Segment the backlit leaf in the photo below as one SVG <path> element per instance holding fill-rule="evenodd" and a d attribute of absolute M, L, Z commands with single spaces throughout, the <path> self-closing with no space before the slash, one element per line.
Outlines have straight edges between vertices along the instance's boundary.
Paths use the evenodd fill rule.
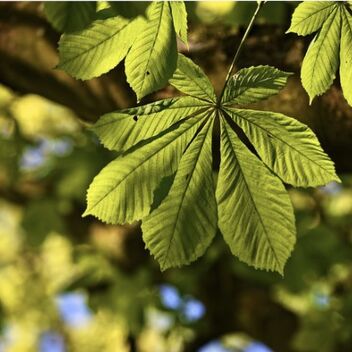
<path fill-rule="evenodd" d="M 221 161 L 216 192 L 218 207 L 219 227 L 233 254 L 246 263 L 257 268 L 276 271 L 282 274 L 284 265 L 292 250 L 295 242 L 295 230 L 293 209 L 288 195 L 281 181 L 266 168 L 262 162 L 245 147 L 231 128 L 222 119 L 221 136 Z"/>
<path fill-rule="evenodd" d="M 300 35 L 307 35 L 312 33 L 318 30 L 329 16 L 333 12 L 336 7 L 336 3 L 333 1 L 303 1 L 296 8 L 292 17 L 290 29 L 286 32 L 292 32 L 296 33 Z"/>
<path fill-rule="evenodd" d="M 170 3 L 172 14 L 175 31 L 176 33 L 185 44 L 188 45 L 187 34 L 188 27 L 187 24 L 187 14 L 186 7 L 184 1 L 171 1 Z"/>
<path fill-rule="evenodd" d="M 288 32 L 294 32 L 301 35 L 306 35 L 318 31 L 310 45 L 303 61 L 301 73 L 302 83 L 310 98 L 311 103 L 315 96 L 323 94 L 331 85 L 335 78 L 337 69 L 339 65 L 341 85 L 344 95 L 348 103 L 352 106 L 352 90 L 351 86 L 352 72 L 352 11 L 348 2 L 326 1 L 303 1 L 296 9 L 292 17 L 292 21 L 291 26 Z"/>
<path fill-rule="evenodd" d="M 336 76 L 336 72 L 339 62 L 339 56 L 340 34 L 341 21 L 340 8 L 336 6 L 334 10 L 329 16 L 320 30 L 311 43 L 302 64 L 301 77 L 302 83 L 310 98 L 310 103 L 315 96 L 323 94 L 331 85 Z"/>
<path fill-rule="evenodd" d="M 145 143 L 141 143 L 140 147 L 131 152 L 121 156 L 106 166 L 94 179 L 88 190 L 87 201 L 87 209 L 84 215 L 93 215 L 108 223 L 126 223 L 141 219 L 149 213 L 153 198 L 153 193 L 163 177 L 170 175 L 175 172 L 180 159 L 185 148 L 192 138 L 204 117 L 204 114 L 200 114 L 172 126 L 157 138 L 153 138 Z"/>
<path fill-rule="evenodd" d="M 170 6 L 168 2 L 153 2 L 149 7 L 147 12 L 148 22 L 144 28 L 138 32 L 133 34 L 138 34 L 138 35 L 125 61 L 127 80 L 132 88 L 136 93 L 138 100 L 151 93 L 165 86 L 176 69 L 177 61 L 177 50 L 175 32 L 173 24 Z"/>
<path fill-rule="evenodd" d="M 286 84 L 287 78 L 292 74 L 287 72 L 282 71 L 270 66 L 258 66 L 240 69 L 229 81 L 222 98 L 222 102 L 224 105 L 239 104 L 250 104 L 267 98 L 278 93 Z"/>
<path fill-rule="evenodd" d="M 146 105 L 128 109 L 121 110 L 103 115 L 93 127 L 93 131 L 98 135 L 101 141 L 107 148 L 119 151 L 128 149 L 139 141 L 150 138 L 169 127 L 175 122 L 190 116 L 205 108 L 204 102 L 192 97 L 187 96 L 183 97 L 173 98 L 162 100 Z"/>
<path fill-rule="evenodd" d="M 352 107 L 352 45 L 352 15 L 346 10 L 348 9 L 343 9 L 341 14 L 342 18 L 341 38 L 340 51 L 340 76 L 341 84 L 345 98 Z"/>
<path fill-rule="evenodd" d="M 177 68 L 175 72 L 169 82 L 173 86 L 179 90 L 184 93 L 204 100 L 210 102 L 215 102 L 216 98 L 214 90 L 212 85 L 208 78 L 200 68 L 190 59 L 179 53 L 178 57 Z"/>
<path fill-rule="evenodd" d="M 140 17 L 132 21 L 119 17 L 108 18 L 108 19 L 95 21 L 86 29 L 82 31 L 63 35 L 59 43 L 59 55 L 60 61 L 58 67 L 64 70 L 72 76 L 79 79 L 91 79 L 109 71 L 117 65 L 126 55 L 134 40 L 142 27 L 143 21 Z"/>
<path fill-rule="evenodd" d="M 321 147 L 319 141 L 309 127 L 292 118 L 278 113 L 245 109 L 225 109 L 233 121 L 241 127 L 265 164 L 269 167 L 285 182 L 295 186 L 310 187 L 324 185 L 332 181 L 340 181 L 335 172 L 334 164 L 324 152 Z"/>
<path fill-rule="evenodd" d="M 224 92 L 223 100 L 219 103 L 209 80 L 197 65 L 182 55 L 178 55 L 178 69 L 169 82 L 186 95 L 118 111 L 104 115 L 92 128 L 107 147 L 120 152 L 120 156 L 104 168 L 93 181 L 88 191 L 88 206 L 84 215 L 91 214 L 108 223 L 124 223 L 142 219 L 143 237 L 147 247 L 158 261 L 162 270 L 192 262 L 202 255 L 211 242 L 218 225 L 232 252 L 241 260 L 257 268 L 276 271 L 281 273 L 295 243 L 295 228 L 292 206 L 282 181 L 299 186 L 311 186 L 322 185 L 338 179 L 331 161 L 321 148 L 314 134 L 308 127 L 293 119 L 276 113 L 233 108 L 229 105 L 251 103 L 268 97 L 278 92 L 284 85 L 289 74 L 267 66 L 253 67 L 239 71 Z M 220 168 L 215 192 L 213 181 L 213 145 L 216 152 L 220 136 Z M 232 129 L 241 128 L 258 154 L 251 153 Z M 221 121 L 221 135 L 217 136 L 217 125 Z"/>
<path fill-rule="evenodd" d="M 143 220 L 142 228 L 146 245 L 158 261 L 162 269 L 188 264 L 203 255 L 215 235 L 217 228 L 217 211 L 214 184 L 212 174 L 212 155 L 211 151 L 212 141 L 212 121 L 209 121 L 197 135 L 182 157 L 173 183 L 169 193 L 158 208 Z"/>

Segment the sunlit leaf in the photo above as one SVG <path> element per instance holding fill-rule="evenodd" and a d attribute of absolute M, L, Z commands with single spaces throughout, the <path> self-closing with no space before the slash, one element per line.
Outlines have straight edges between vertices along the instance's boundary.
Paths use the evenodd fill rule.
<path fill-rule="evenodd" d="M 207 125 L 203 127 L 182 157 L 174 181 L 168 194 L 160 206 L 144 219 L 142 226 L 144 241 L 151 252 L 159 262 L 162 269 L 188 264 L 203 254 L 211 242 L 216 232 L 217 214 L 214 185 L 212 174 L 212 156 L 211 152 L 212 126 L 212 121 L 208 121 Z"/>
<path fill-rule="evenodd" d="M 204 102 L 192 97 L 187 96 L 185 97 L 172 98 L 158 101 L 142 106 L 121 110 L 103 115 L 93 127 L 93 131 L 98 135 L 101 141 L 107 148 L 119 151 L 128 149 L 139 141 L 150 138 L 169 127 L 178 120 L 191 116 L 202 108 L 205 109 Z"/>
<path fill-rule="evenodd" d="M 163 269 L 190 263 L 203 254 L 214 236 L 218 225 L 233 253 L 246 263 L 258 268 L 282 272 L 286 261 L 292 250 L 295 240 L 295 230 L 292 206 L 282 181 L 300 186 L 312 186 L 325 184 L 333 180 L 339 180 L 335 173 L 334 165 L 323 151 L 313 132 L 306 126 L 291 118 L 277 113 L 231 108 L 232 104 L 244 104 L 264 99 L 278 92 L 284 85 L 289 74 L 267 66 L 253 67 L 239 71 L 225 90 L 224 100 L 219 104 L 209 80 L 197 65 L 180 54 L 178 58 L 178 67 L 170 83 L 188 96 L 166 99 L 145 105 L 117 111 L 103 116 L 92 128 L 106 146 L 121 153 L 117 159 L 104 168 L 94 180 L 88 191 L 88 205 L 85 215 L 91 214 L 108 223 L 124 223 L 142 219 L 143 239 Z M 221 145 L 219 174 L 215 200 L 213 184 L 213 146 L 215 152 L 219 136 Z M 234 131 L 241 127 L 258 154 L 251 153 Z M 218 128 L 219 116 L 221 120 L 221 136 L 217 135 Z"/>
<path fill-rule="evenodd" d="M 185 44 L 188 45 L 187 34 L 188 27 L 187 22 L 187 14 L 186 7 L 184 1 L 171 1 L 170 3 L 173 20 L 175 31 L 176 33 Z"/>
<path fill-rule="evenodd" d="M 302 64 L 301 77 L 303 85 L 309 95 L 311 102 L 315 96 L 323 94 L 331 85 L 336 76 L 336 71 L 339 64 L 339 53 L 340 37 L 341 17 L 339 8 L 335 7 L 334 11 L 329 16 L 320 30 L 316 35 L 309 47 Z"/>
<path fill-rule="evenodd" d="M 237 124 L 243 129 L 250 141 L 265 164 L 269 167 L 285 182 L 295 186 L 310 187 L 324 185 L 332 181 L 340 181 L 335 172 L 334 164 L 322 149 L 318 140 L 312 131 L 307 126 L 292 118 L 278 113 L 245 109 L 226 109 L 233 120 Z"/>
<path fill-rule="evenodd" d="M 342 18 L 340 53 L 340 76 L 341 84 L 343 91 L 345 97 L 349 104 L 352 106 L 352 52 L 352 17 L 351 13 L 344 9 L 341 14 Z"/>
<path fill-rule="evenodd" d="M 200 68 L 190 59 L 179 53 L 178 57 L 177 68 L 175 72 L 169 82 L 173 86 L 179 90 L 184 93 L 198 98 L 203 99 L 209 102 L 215 102 L 216 98 L 214 90 L 212 85 L 208 78 Z"/>
<path fill-rule="evenodd" d="M 221 130 L 221 161 L 216 194 L 218 205 L 219 227 L 233 254 L 246 263 L 257 268 L 276 271 L 282 274 L 284 265 L 292 250 L 295 242 L 295 230 L 293 209 L 288 195 L 281 181 L 266 168 L 263 163 L 244 146 L 230 126 L 222 119 Z"/>
<path fill-rule="evenodd" d="M 94 179 L 88 190 L 87 201 L 87 209 L 84 215 L 93 215 L 108 223 L 127 223 L 144 217 L 149 213 L 153 198 L 153 192 L 160 182 L 163 177 L 170 175 L 175 172 L 180 159 L 185 148 L 192 138 L 204 116 L 202 113 L 172 126 L 163 133 L 147 142 L 141 143 L 140 147 L 131 152 L 121 156 L 106 166 Z"/>
<path fill-rule="evenodd" d="M 336 7 L 336 3 L 333 1 L 302 1 L 297 7 L 294 12 L 291 22 L 291 26 L 287 32 L 292 32 L 296 33 L 300 35 L 307 35 L 312 33 L 318 30 Z"/>
<path fill-rule="evenodd" d="M 281 71 L 271 66 L 258 66 L 240 69 L 229 81 L 222 98 L 222 102 L 224 105 L 239 104 L 250 104 L 267 98 L 278 93 L 286 84 L 287 78 L 292 74 L 290 73 Z"/>
<path fill-rule="evenodd" d="M 296 9 L 292 17 L 291 27 L 287 32 L 294 32 L 300 35 L 306 35 L 318 31 L 315 36 L 310 45 L 303 61 L 301 73 L 302 83 L 310 98 L 310 103 L 317 96 L 322 94 L 329 89 L 336 76 L 336 72 L 339 66 L 341 84 L 344 96 L 349 104 L 352 105 L 352 91 L 350 83 L 352 76 L 351 64 L 352 46 L 352 11 L 350 6 L 347 2 L 328 1 L 324 2 L 320 1 L 303 1 Z"/>
<path fill-rule="evenodd" d="M 167 82 L 176 68 L 177 60 L 177 53 L 176 38 L 172 18 L 170 6 L 168 2 L 153 2 L 148 9 L 147 13 L 148 21 L 147 25 L 141 30 L 133 34 L 138 34 L 137 38 L 132 47 L 126 59 L 125 65 L 126 69 L 127 80 L 132 88 L 136 93 L 138 100 L 150 93 L 159 89 L 166 85 Z"/>
<path fill-rule="evenodd" d="M 139 18 L 132 21 L 119 17 L 114 17 L 103 20 L 98 20 L 93 22 L 90 27 L 82 31 L 63 35 L 59 43 L 59 55 L 60 61 L 58 67 L 64 70 L 75 78 L 84 79 L 91 79 L 109 71 L 115 67 L 126 55 L 134 40 L 142 27 L 143 20 Z"/>

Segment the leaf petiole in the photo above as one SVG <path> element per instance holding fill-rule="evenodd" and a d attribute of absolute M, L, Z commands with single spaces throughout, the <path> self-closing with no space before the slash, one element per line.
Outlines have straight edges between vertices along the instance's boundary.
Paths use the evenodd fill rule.
<path fill-rule="evenodd" d="M 236 62 L 241 51 L 243 45 L 248 36 L 249 33 L 260 10 L 263 5 L 264 5 L 265 1 L 257 1 L 257 7 L 254 13 L 253 14 L 251 19 L 238 47 L 231 64 L 226 77 L 224 85 L 220 94 L 217 100 L 219 106 L 226 87 L 233 71 Z"/>

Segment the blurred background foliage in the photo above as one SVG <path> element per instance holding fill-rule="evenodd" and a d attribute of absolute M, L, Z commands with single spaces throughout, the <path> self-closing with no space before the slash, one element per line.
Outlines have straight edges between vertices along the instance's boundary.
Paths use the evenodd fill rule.
<path fill-rule="evenodd" d="M 352 177 L 347 173 L 341 174 L 342 185 L 332 184 L 316 189 L 289 189 L 290 195 L 295 208 L 299 240 L 285 271 L 285 277 L 255 270 L 241 263 L 231 255 L 221 240 L 216 240 L 203 258 L 190 266 L 161 273 L 157 264 L 144 248 L 138 224 L 122 226 L 107 226 L 94 219 L 82 219 L 87 186 L 102 167 L 115 156 L 103 148 L 76 112 L 34 93 L 20 94 L 4 85 L 0 85 L 0 352 L 62 352 L 66 351 L 89 352 L 107 351 L 116 352 L 268 352 L 272 351 L 333 352 L 352 351 Z M 190 38 L 220 26 L 230 33 L 238 31 L 247 21 L 256 3 L 240 2 L 189 2 Z M 294 3 L 274 2 L 267 5 L 260 18 L 260 23 L 286 29 Z M 166 97 L 171 91 L 165 90 Z"/>

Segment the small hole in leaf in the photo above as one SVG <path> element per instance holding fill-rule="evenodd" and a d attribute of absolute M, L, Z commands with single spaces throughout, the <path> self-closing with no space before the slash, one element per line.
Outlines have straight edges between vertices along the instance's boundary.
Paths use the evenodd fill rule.
<path fill-rule="evenodd" d="M 138 120 L 138 116 L 136 114 L 133 118 L 134 121 L 137 121 Z"/>
<path fill-rule="evenodd" d="M 150 75 L 150 72 L 148 71 L 146 71 L 146 75 Z"/>

